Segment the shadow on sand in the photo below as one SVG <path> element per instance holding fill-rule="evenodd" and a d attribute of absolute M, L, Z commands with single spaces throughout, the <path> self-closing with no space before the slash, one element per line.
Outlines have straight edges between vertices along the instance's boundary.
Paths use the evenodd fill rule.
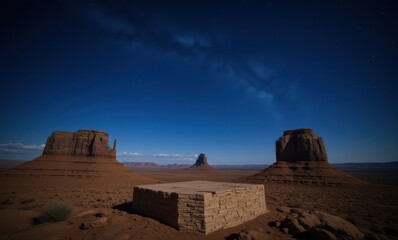
<path fill-rule="evenodd" d="M 112 206 L 112 210 L 113 209 L 125 212 L 129 214 L 135 214 L 137 213 L 133 211 L 132 202 L 127 202 L 125 203 L 124 203 Z"/>

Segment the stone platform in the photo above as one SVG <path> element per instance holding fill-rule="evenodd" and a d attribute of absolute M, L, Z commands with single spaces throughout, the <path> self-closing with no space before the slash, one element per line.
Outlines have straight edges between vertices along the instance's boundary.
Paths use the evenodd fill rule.
<path fill-rule="evenodd" d="M 232 183 L 201 181 L 193 181 L 189 182 L 183 182 L 159 184 L 135 186 L 133 192 L 133 210 L 145 216 L 151 217 L 179 230 L 183 231 L 196 232 L 207 234 L 222 228 L 229 228 L 241 224 L 267 212 L 264 189 L 264 185 L 250 184 Z"/>

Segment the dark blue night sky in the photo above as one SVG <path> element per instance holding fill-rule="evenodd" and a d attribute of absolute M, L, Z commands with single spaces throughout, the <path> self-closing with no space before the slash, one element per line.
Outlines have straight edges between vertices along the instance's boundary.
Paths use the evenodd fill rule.
<path fill-rule="evenodd" d="M 201 151 L 208 155 L 210 164 L 269 164 L 275 161 L 275 140 L 282 135 L 284 130 L 299 128 L 311 128 L 324 139 L 330 162 L 373 162 L 396 161 L 398 152 L 397 104 L 398 50 L 398 9 L 396 1 L 279 1 L 172 1 L 167 4 L 163 1 L 1 1 L 0 8 L 1 29 L 0 46 L 1 93 L 0 158 L 28 160 L 40 154 L 47 137 L 55 130 L 75 131 L 79 129 L 97 129 L 109 132 L 111 139 L 118 138 L 118 159 L 124 161 L 154 161 L 160 163 L 190 163 Z"/>

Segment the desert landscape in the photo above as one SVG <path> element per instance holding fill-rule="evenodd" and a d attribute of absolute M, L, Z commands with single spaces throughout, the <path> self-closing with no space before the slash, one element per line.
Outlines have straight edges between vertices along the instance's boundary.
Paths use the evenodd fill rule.
<path fill-rule="evenodd" d="M 0 4 L 0 81 L 0 240 L 165 240 L 398 240 L 398 97 L 398 3 L 393 0 L 314 0 L 298 1 L 265 0 L 201 1 L 161 0 L 79 0 L 2 0 Z"/>
<path fill-rule="evenodd" d="M 185 168 L 161 167 L 157 166 L 135 167 L 126 167 L 114 160 L 115 154 L 107 145 L 106 133 L 88 130 L 76 132 L 73 137 L 66 138 L 57 133 L 50 135 L 42 156 L 9 169 L 5 168 L 1 169 L 1 233 L 1 239 L 329 239 L 322 235 L 315 237 L 308 233 L 308 229 L 297 229 L 291 226 L 288 219 L 305 216 L 312 221 L 317 212 L 338 216 L 338 220 L 331 220 L 336 232 L 341 231 L 339 224 L 343 221 L 343 227 L 351 223 L 353 228 L 346 227 L 344 234 L 330 239 L 398 239 L 397 233 L 398 195 L 397 176 L 385 176 L 381 167 L 366 168 L 359 172 L 354 170 L 343 172 L 333 166 L 319 167 L 319 161 L 327 163 L 326 151 L 312 147 L 319 139 L 311 130 L 298 130 L 288 139 L 281 137 L 280 141 L 291 141 L 314 151 L 307 156 L 320 156 L 324 158 L 318 161 L 302 159 L 299 164 L 317 162 L 314 167 L 306 165 L 309 172 L 298 171 L 294 173 L 283 170 L 276 175 L 275 170 L 271 174 L 265 174 L 268 169 L 238 169 L 212 168 L 205 154 L 200 154 L 195 165 Z M 218 182 L 241 183 L 261 182 L 265 189 L 265 199 L 268 212 L 234 227 L 223 228 L 208 234 L 180 231 L 152 218 L 143 216 L 135 212 L 133 206 L 133 186 L 150 184 L 184 182 L 195 180 Z M 67 218 L 58 222 L 53 220 L 34 222 L 50 205 L 63 204 L 71 208 L 71 213 Z M 76 147 L 72 150 L 65 147 L 71 140 Z M 278 162 L 293 163 L 288 159 L 277 158 Z M 85 148 L 87 141 L 92 143 L 95 148 Z M 390 165 L 386 169 L 386 173 L 394 167 Z M 314 176 L 322 180 L 314 182 Z M 379 176 L 378 180 L 374 181 L 375 174 Z M 99 133 L 102 141 L 97 141 Z M 335 181 L 342 178 L 345 182 Z M 311 183 L 302 179 L 311 179 Z M 65 152 L 57 154 L 61 149 Z M 292 154 L 286 158 L 297 156 Z"/>

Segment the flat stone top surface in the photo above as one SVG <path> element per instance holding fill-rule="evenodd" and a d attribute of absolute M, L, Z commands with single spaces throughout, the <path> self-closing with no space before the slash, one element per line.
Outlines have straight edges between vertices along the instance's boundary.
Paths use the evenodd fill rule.
<path fill-rule="evenodd" d="M 165 183 L 161 184 L 141 185 L 135 187 L 137 187 L 150 190 L 171 193 L 194 194 L 215 193 L 238 188 L 242 188 L 253 187 L 260 184 L 254 184 L 232 183 L 222 182 L 200 181 L 188 181 L 190 182 L 185 182 Z"/>

